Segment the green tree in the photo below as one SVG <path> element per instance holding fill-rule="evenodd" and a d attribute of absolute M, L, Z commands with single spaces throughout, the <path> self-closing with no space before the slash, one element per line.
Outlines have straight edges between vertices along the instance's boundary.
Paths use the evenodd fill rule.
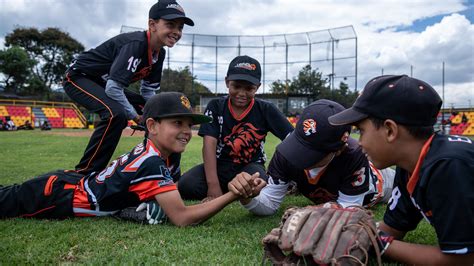
<path fill-rule="evenodd" d="M 271 87 L 273 93 L 298 94 L 303 94 L 310 95 L 315 98 L 319 98 L 320 95 L 328 91 L 329 91 L 329 87 L 328 80 L 322 77 L 322 73 L 312 69 L 310 65 L 307 65 L 301 69 L 296 77 L 294 77 L 291 81 L 285 82 L 279 80 L 272 83 Z"/>
<path fill-rule="evenodd" d="M 27 53 L 21 48 L 17 46 L 13 46 L 13 47 L 6 49 L 0 51 L 0 72 L 4 74 L 5 92 L 13 93 L 17 94 L 22 92 L 23 85 L 27 80 L 29 76 L 31 67 L 35 66 L 35 61 L 29 58 Z"/>
<path fill-rule="evenodd" d="M 172 91 L 181 92 L 185 94 L 189 99 L 192 105 L 195 106 L 199 104 L 200 94 L 205 93 L 212 93 L 207 87 L 200 83 L 194 80 L 196 79 L 191 73 L 189 67 L 186 66 L 184 69 L 173 70 L 171 69 L 164 69 L 162 73 L 160 92 Z M 133 91 L 138 93 L 140 86 L 140 82 L 136 82 L 128 87 Z"/>
<path fill-rule="evenodd" d="M 72 60 L 74 55 L 84 51 L 83 45 L 71 37 L 68 33 L 64 32 L 57 28 L 48 28 L 41 31 L 32 27 L 30 28 L 17 28 L 5 37 L 5 43 L 6 47 L 17 45 L 25 49 L 29 56 L 37 62 L 31 69 L 32 73 L 36 78 L 35 83 L 39 80 L 43 83 L 46 88 L 50 91 L 53 85 L 59 85 L 64 75 L 65 70 Z"/>
<path fill-rule="evenodd" d="M 23 89 L 23 94 L 31 96 L 36 96 L 33 98 L 37 99 L 42 100 L 51 100 L 49 96 L 51 91 L 38 77 L 33 75 L 33 76 L 29 78 L 25 85 Z"/>
<path fill-rule="evenodd" d="M 349 90 L 349 86 L 345 83 L 344 82 L 340 82 L 339 86 L 340 87 L 330 91 L 326 91 L 325 93 L 321 95 L 321 98 L 329 99 L 339 103 L 345 107 L 348 108 L 352 106 L 358 96 L 358 92 L 356 91 L 351 91 Z"/>
<path fill-rule="evenodd" d="M 323 78 L 322 73 L 312 69 L 310 65 L 307 65 L 301 69 L 296 77 L 294 77 L 291 81 L 285 82 L 278 80 L 272 83 L 271 87 L 272 93 L 283 94 L 293 94 L 308 95 L 312 100 L 323 99 L 327 99 L 335 101 L 346 107 L 350 107 L 357 97 L 358 93 L 355 91 L 350 91 L 348 85 L 343 82 L 339 83 L 339 88 L 331 89 L 327 78 Z"/>

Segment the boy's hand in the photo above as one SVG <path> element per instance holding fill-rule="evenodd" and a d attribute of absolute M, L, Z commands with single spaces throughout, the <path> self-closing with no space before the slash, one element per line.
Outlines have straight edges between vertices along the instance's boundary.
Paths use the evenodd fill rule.
<path fill-rule="evenodd" d="M 134 119 L 133 117 L 133 121 L 138 125 L 140 125 L 142 122 L 142 117 L 141 115 L 137 115 Z"/>
<path fill-rule="evenodd" d="M 258 172 L 251 175 L 245 172 L 242 172 L 233 179 L 228 183 L 228 189 L 235 194 L 243 198 L 247 198 L 257 196 L 260 192 L 262 188 L 267 184 L 263 179 L 259 178 L 259 174 Z"/>

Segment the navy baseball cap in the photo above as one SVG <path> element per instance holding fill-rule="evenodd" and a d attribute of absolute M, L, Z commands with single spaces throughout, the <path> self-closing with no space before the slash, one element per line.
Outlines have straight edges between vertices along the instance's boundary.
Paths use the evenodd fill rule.
<path fill-rule="evenodd" d="M 423 81 L 403 75 L 386 75 L 373 78 L 367 83 L 361 94 L 356 100 L 352 107 L 329 118 L 329 122 L 333 125 L 342 125 L 353 124 L 366 118 L 371 117 L 382 119 L 390 119 L 403 125 L 412 126 L 431 126 L 436 123 L 437 117 L 442 104 L 442 100 L 436 91 L 427 83 Z"/>
<path fill-rule="evenodd" d="M 172 20 L 180 18 L 183 18 L 185 24 L 190 26 L 194 26 L 194 22 L 188 17 L 186 17 L 184 10 L 176 1 L 172 0 L 160 0 L 152 6 L 149 11 L 149 19 L 159 19 Z"/>
<path fill-rule="evenodd" d="M 190 102 L 187 97 L 183 94 L 178 92 L 162 92 L 151 97 L 146 103 L 143 110 L 143 121 L 145 121 L 149 118 L 157 119 L 161 118 L 182 117 L 188 117 L 192 118 L 194 124 L 199 124 L 211 122 L 212 118 L 205 115 L 194 113 L 191 106 Z"/>
<path fill-rule="evenodd" d="M 250 82 L 255 85 L 259 85 L 261 78 L 261 67 L 259 62 L 255 59 L 246 55 L 238 56 L 232 60 L 229 65 L 226 77 L 227 80 L 244 80 Z"/>
<path fill-rule="evenodd" d="M 335 102 L 325 99 L 321 99 L 312 103 L 304 109 L 297 123 L 294 131 L 277 146 L 277 151 L 294 166 L 300 169 L 306 169 L 310 167 L 323 159 L 328 153 L 336 151 L 346 144 L 350 133 L 351 128 L 349 125 L 341 126 L 334 126 L 329 124 L 328 117 L 346 109 L 343 106 Z"/>

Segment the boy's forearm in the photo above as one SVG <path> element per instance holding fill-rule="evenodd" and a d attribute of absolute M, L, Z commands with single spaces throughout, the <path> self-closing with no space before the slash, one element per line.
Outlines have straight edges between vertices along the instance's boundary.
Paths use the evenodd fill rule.
<path fill-rule="evenodd" d="M 217 173 L 217 159 L 215 155 L 215 152 L 216 146 L 214 142 L 205 138 L 205 144 L 203 148 L 203 153 L 204 167 L 206 180 L 208 187 L 213 186 L 219 186 L 219 181 Z"/>
<path fill-rule="evenodd" d="M 181 223 L 175 225 L 182 226 L 191 225 L 201 223 L 213 216 L 229 204 L 239 198 L 239 196 L 231 192 L 227 192 L 221 196 L 207 202 L 186 207 L 186 214 L 187 218 Z"/>
<path fill-rule="evenodd" d="M 460 255 L 448 254 L 442 253 L 439 247 L 424 245 L 409 243 L 401 241 L 394 240 L 390 245 L 384 254 L 384 257 L 387 257 L 399 262 L 412 265 L 416 264 L 421 265 L 421 264 L 426 265 L 472 265 L 474 258 L 474 254 L 466 254 Z"/>

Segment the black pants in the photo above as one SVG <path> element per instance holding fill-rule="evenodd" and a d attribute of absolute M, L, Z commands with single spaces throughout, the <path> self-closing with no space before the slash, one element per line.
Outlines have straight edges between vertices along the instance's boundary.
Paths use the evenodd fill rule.
<path fill-rule="evenodd" d="M 70 98 L 84 107 L 91 112 L 99 114 L 101 120 L 96 127 L 90 139 L 83 156 L 80 161 L 76 166 L 76 171 L 83 174 L 88 174 L 95 171 L 97 172 L 102 170 L 106 167 L 114 152 L 119 142 L 123 129 L 127 126 L 128 120 L 124 109 L 122 105 L 107 96 L 105 92 L 105 81 L 94 79 L 79 73 L 69 72 L 66 76 L 64 83 L 64 89 Z M 145 103 L 144 99 L 141 95 L 125 90 L 125 94 L 127 98 L 139 114 L 142 114 L 142 109 Z"/>
<path fill-rule="evenodd" d="M 204 165 L 200 164 L 192 168 L 181 176 L 178 182 L 178 189 L 180 194 L 183 199 L 196 200 L 203 200 L 207 195 L 208 188 L 205 174 Z M 237 164 L 225 161 L 217 161 L 217 173 L 221 189 L 224 193 L 229 191 L 228 190 L 227 184 L 239 173 L 244 172 L 251 174 L 258 172 L 260 173 L 260 177 L 266 181 L 268 179 L 264 165 L 257 163 L 252 163 L 245 165 Z"/>
<path fill-rule="evenodd" d="M 72 207 L 74 187 L 80 180 L 83 176 L 76 173 L 65 173 L 62 171 L 55 171 L 34 178 L 19 185 L 13 185 L 4 187 L 0 187 L 0 218 L 21 217 L 50 218 L 61 219 L 74 216 Z"/>

